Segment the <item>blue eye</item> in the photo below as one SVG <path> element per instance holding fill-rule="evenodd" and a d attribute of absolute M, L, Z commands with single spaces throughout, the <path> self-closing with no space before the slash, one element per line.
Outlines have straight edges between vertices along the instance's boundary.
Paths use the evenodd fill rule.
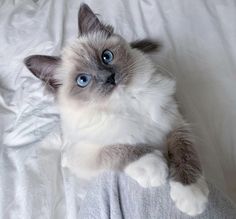
<path fill-rule="evenodd" d="M 113 59 L 113 53 L 109 50 L 104 50 L 102 54 L 102 59 L 104 64 L 109 64 Z"/>
<path fill-rule="evenodd" d="M 76 79 L 76 81 L 77 85 L 83 88 L 87 86 L 90 82 L 92 78 L 92 76 L 88 74 L 84 74 L 86 73 L 82 74 L 79 74 Z"/>

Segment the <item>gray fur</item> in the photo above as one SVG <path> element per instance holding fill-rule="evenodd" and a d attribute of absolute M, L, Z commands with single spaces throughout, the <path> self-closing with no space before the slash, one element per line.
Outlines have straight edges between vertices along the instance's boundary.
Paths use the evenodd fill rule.
<path fill-rule="evenodd" d="M 194 144 L 192 138 L 190 129 L 186 126 L 181 127 L 177 128 L 170 133 L 167 139 L 168 153 L 168 157 L 170 172 L 170 177 L 175 181 L 180 182 L 185 185 L 191 184 L 196 182 L 201 175 L 202 173 L 201 165 L 196 152 L 194 148 Z"/>
<path fill-rule="evenodd" d="M 53 91 L 57 90 L 57 89 L 61 84 L 61 82 L 59 81 L 54 77 L 56 72 L 56 68 L 59 66 L 61 61 L 59 57 L 51 56 L 37 55 L 34 55 L 27 57 L 24 61 L 25 64 L 30 71 L 38 78 L 45 82 L 47 88 Z"/>
<path fill-rule="evenodd" d="M 148 39 L 144 39 L 142 40 L 138 40 L 130 43 L 130 46 L 133 48 L 135 48 L 143 52 L 147 53 L 156 51 L 160 49 L 161 48 L 161 44 L 158 42 Z"/>
<path fill-rule="evenodd" d="M 155 149 L 155 147 L 153 147 L 146 145 L 112 145 L 104 147 L 103 148 L 100 152 L 98 158 L 98 164 L 102 166 L 111 168 L 112 169 L 116 169 L 121 170 L 130 163 L 149 153 L 153 152 Z"/>
<path fill-rule="evenodd" d="M 113 33 L 113 27 L 109 25 L 105 25 L 100 22 L 98 18 L 86 4 L 82 4 L 79 11 L 78 20 L 79 27 L 80 33 L 81 35 L 85 35 L 92 32 L 102 31 L 107 34 L 107 38 L 108 37 Z"/>

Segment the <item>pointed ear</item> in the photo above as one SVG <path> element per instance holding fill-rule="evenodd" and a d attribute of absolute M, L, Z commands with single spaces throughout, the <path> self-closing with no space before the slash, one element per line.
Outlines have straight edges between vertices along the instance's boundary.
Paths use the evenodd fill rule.
<path fill-rule="evenodd" d="M 105 25 L 100 22 L 98 18 L 93 12 L 88 5 L 83 3 L 80 7 L 78 17 L 78 22 L 80 33 L 81 35 L 85 35 L 91 32 L 101 31 L 105 31 L 108 35 L 111 35 L 113 32 L 113 27 L 109 25 Z"/>
<path fill-rule="evenodd" d="M 55 76 L 56 72 L 56 68 L 57 68 L 61 61 L 60 57 L 52 56 L 37 55 L 33 55 L 24 59 L 24 62 L 28 69 L 38 78 L 45 82 L 47 86 L 50 90 L 56 91 L 57 89 L 61 84 L 56 78 Z"/>
<path fill-rule="evenodd" d="M 160 50 L 161 46 L 162 45 L 158 42 L 148 39 L 144 39 L 142 40 L 138 40 L 130 43 L 130 46 L 133 48 L 135 48 L 142 51 L 143 52 L 147 53 L 156 51 Z"/>

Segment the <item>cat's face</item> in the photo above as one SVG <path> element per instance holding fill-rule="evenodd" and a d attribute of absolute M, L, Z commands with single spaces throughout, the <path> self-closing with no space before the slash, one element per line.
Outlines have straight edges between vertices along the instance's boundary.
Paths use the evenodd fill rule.
<path fill-rule="evenodd" d="M 76 41 L 64 49 L 61 57 L 54 57 L 37 55 L 26 58 L 25 62 L 27 67 L 39 78 L 46 82 L 53 91 L 63 93 L 64 97 L 77 102 L 86 102 L 105 101 L 118 89 L 126 87 L 135 80 L 142 80 L 145 73 L 141 71 L 145 61 L 145 56 L 139 50 L 146 52 L 155 49 L 157 45 L 151 41 L 140 41 L 129 44 L 120 36 L 113 33 L 113 27 L 102 24 L 88 6 L 83 4 L 80 8 L 79 15 L 79 23 L 80 35 Z"/>
<path fill-rule="evenodd" d="M 119 87 L 127 86 L 135 72 L 135 64 L 136 60 L 128 43 L 119 36 L 114 34 L 108 35 L 103 32 L 95 32 L 85 36 L 79 37 L 73 44 L 65 49 L 62 55 L 62 63 L 61 68 L 59 71 L 59 76 L 58 80 L 62 82 L 63 90 L 72 98 L 82 101 L 95 101 L 96 99 L 107 98 Z"/>

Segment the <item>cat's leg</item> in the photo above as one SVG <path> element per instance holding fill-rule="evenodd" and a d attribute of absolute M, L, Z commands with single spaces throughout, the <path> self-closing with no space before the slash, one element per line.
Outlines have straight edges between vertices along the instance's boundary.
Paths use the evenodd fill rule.
<path fill-rule="evenodd" d="M 154 148 L 146 146 L 118 145 L 112 145 L 114 146 L 105 147 L 102 152 L 100 158 L 103 162 L 103 166 L 109 166 L 110 169 L 117 169 L 122 170 L 128 175 L 139 183 L 142 187 L 156 187 L 161 185 L 165 183 L 168 176 L 168 167 L 167 162 L 162 153 Z"/>
<path fill-rule="evenodd" d="M 205 210 L 208 201 L 208 197 L 209 191 L 207 185 L 202 175 L 202 171 L 198 157 L 193 145 L 194 145 L 191 135 L 191 132 L 187 126 L 183 126 L 172 131 L 168 137 L 167 143 L 168 147 L 168 158 L 170 173 L 170 195 L 172 199 L 180 210 L 188 215 L 193 216 L 200 214 Z"/>

